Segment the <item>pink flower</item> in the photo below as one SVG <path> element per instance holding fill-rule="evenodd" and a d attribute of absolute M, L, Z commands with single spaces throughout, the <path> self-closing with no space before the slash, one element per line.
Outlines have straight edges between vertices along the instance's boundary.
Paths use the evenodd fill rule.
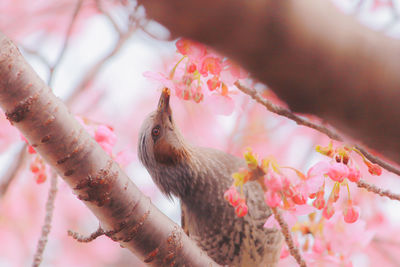
<path fill-rule="evenodd" d="M 30 145 L 28 147 L 28 153 L 31 154 L 35 154 L 36 152 L 34 148 Z"/>
<path fill-rule="evenodd" d="M 330 168 L 331 167 L 329 163 L 325 161 L 321 161 L 317 163 L 312 167 L 310 168 L 307 174 L 307 179 L 309 179 L 313 177 L 318 177 L 322 176 L 327 173 Z"/>
<path fill-rule="evenodd" d="M 328 200 L 330 203 L 334 203 L 339 199 L 340 195 L 340 186 L 339 184 L 335 184 L 334 187 L 333 187 Z"/>
<path fill-rule="evenodd" d="M 104 125 L 99 125 L 96 130 L 95 133 L 94 137 L 95 139 L 100 145 L 104 150 L 110 154 L 112 154 L 112 149 L 115 144 L 117 139 L 115 134 L 111 128 Z"/>
<path fill-rule="evenodd" d="M 298 205 L 302 205 L 306 204 L 307 198 L 304 194 L 305 193 L 299 192 L 293 196 L 292 199 L 294 203 Z"/>
<path fill-rule="evenodd" d="M 354 206 L 353 206 L 351 201 L 349 201 L 348 204 L 343 211 L 344 219 L 345 222 L 348 223 L 353 223 L 357 221 L 359 217 L 359 208 Z"/>
<path fill-rule="evenodd" d="M 313 252 L 317 253 L 318 254 L 323 254 L 323 253 L 325 250 L 326 249 L 324 244 L 322 240 L 319 238 L 315 238 L 314 240 L 314 244 L 312 248 Z"/>
<path fill-rule="evenodd" d="M 229 60 L 225 60 L 223 63 L 223 69 L 220 74 L 220 78 L 226 85 L 231 86 L 238 80 L 247 78 L 248 74 L 247 72 L 234 63 Z"/>
<path fill-rule="evenodd" d="M 205 77 L 209 76 L 208 75 L 208 73 L 215 75 L 219 75 L 222 69 L 221 62 L 219 58 L 213 57 L 207 57 L 205 58 L 204 58 L 201 64 L 201 69 L 198 71 Z"/>
<path fill-rule="evenodd" d="M 184 55 L 188 56 L 188 58 L 192 61 L 199 62 L 207 53 L 207 49 L 204 45 L 194 41 L 188 39 L 182 38 L 178 40 L 177 41 L 175 45 L 176 45 L 178 52 Z"/>
<path fill-rule="evenodd" d="M 188 70 L 187 68 L 188 73 L 194 73 L 197 69 L 196 65 L 193 63 L 191 63 L 188 68 Z"/>
<path fill-rule="evenodd" d="M 270 190 L 269 190 L 264 194 L 265 196 L 265 201 L 267 205 L 271 207 L 275 207 L 279 206 L 281 202 L 281 198 L 279 194 Z"/>
<path fill-rule="evenodd" d="M 332 180 L 337 182 L 341 182 L 348 176 L 349 172 L 348 168 L 345 164 L 341 163 L 334 162 L 331 166 L 327 173 L 327 174 Z"/>
<path fill-rule="evenodd" d="M 173 81 L 170 79 L 165 75 L 161 73 L 151 72 L 152 71 L 147 71 L 143 73 L 143 76 L 149 79 L 150 80 L 152 80 L 160 82 L 165 86 L 171 89 L 174 88 L 175 88 Z"/>
<path fill-rule="evenodd" d="M 29 142 L 21 133 L 20 136 L 23 141 L 26 141 L 24 142 L 28 145 L 27 149 L 28 147 L 28 153 L 31 154 L 35 154 L 36 152 L 34 148 L 30 145 L 29 146 Z"/>
<path fill-rule="evenodd" d="M 325 204 L 324 193 L 324 191 L 320 191 L 316 194 L 316 198 L 313 202 L 313 206 L 318 209 L 320 210 L 324 208 Z"/>
<path fill-rule="evenodd" d="M 335 211 L 333 206 L 331 202 L 330 204 L 328 201 L 328 203 L 324 208 L 322 214 L 326 219 L 329 219 L 334 215 Z"/>
<path fill-rule="evenodd" d="M 365 161 L 365 162 L 368 167 L 368 171 L 373 175 L 380 176 L 382 173 L 382 169 L 379 165 L 371 163 L 372 162 Z"/>
<path fill-rule="evenodd" d="M 122 167 L 126 166 L 132 162 L 134 158 L 134 156 L 131 151 L 127 150 L 123 150 L 119 152 L 118 152 L 115 158 L 115 161 L 119 163 Z"/>
<path fill-rule="evenodd" d="M 234 186 L 231 186 L 224 194 L 224 198 L 234 207 L 238 206 L 240 202 L 241 198 L 239 194 Z"/>
<path fill-rule="evenodd" d="M 247 214 L 248 210 L 248 208 L 244 200 L 243 201 L 239 201 L 241 202 L 236 206 L 235 211 L 236 215 L 239 217 L 243 217 Z"/>
<path fill-rule="evenodd" d="M 45 182 L 47 178 L 47 176 L 45 172 L 44 171 L 42 172 L 38 172 L 40 173 L 36 174 L 36 182 L 37 184 L 41 184 Z"/>
<path fill-rule="evenodd" d="M 361 177 L 361 173 L 359 169 L 355 168 L 349 168 L 349 173 L 347 178 L 351 181 L 353 182 L 357 182 L 359 181 Z"/>
<path fill-rule="evenodd" d="M 221 81 L 217 78 L 219 77 L 214 76 L 213 78 L 207 80 L 207 85 L 209 90 L 212 91 L 220 87 L 221 85 Z"/>
<path fill-rule="evenodd" d="M 289 256 L 290 254 L 290 253 L 286 246 L 282 246 L 280 257 L 280 259 L 283 259 Z"/>
<path fill-rule="evenodd" d="M 275 192 L 281 191 L 283 187 L 282 183 L 282 179 L 280 175 L 272 171 L 271 171 L 266 175 L 264 177 L 264 182 L 267 188 Z"/>

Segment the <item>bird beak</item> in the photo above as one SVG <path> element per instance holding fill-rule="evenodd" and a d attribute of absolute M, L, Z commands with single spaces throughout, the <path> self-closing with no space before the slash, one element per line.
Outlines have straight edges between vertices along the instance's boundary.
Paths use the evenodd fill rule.
<path fill-rule="evenodd" d="M 171 112 L 169 104 L 170 94 L 170 89 L 166 88 L 165 87 L 162 91 L 161 95 L 159 100 L 158 107 L 157 111 L 160 112 L 166 112 L 170 114 Z"/>

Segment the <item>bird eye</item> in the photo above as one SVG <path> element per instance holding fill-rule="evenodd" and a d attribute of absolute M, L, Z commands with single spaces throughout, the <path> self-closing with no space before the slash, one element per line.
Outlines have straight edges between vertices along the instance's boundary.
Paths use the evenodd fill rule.
<path fill-rule="evenodd" d="M 152 136 L 155 137 L 156 137 L 160 135 L 160 126 L 157 126 L 153 128 L 152 131 Z"/>

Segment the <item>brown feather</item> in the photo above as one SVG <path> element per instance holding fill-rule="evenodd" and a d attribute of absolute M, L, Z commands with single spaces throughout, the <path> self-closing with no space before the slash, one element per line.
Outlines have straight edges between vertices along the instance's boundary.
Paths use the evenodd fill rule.
<path fill-rule="evenodd" d="M 162 138 L 156 142 L 154 146 L 154 154 L 155 160 L 159 163 L 167 165 L 174 165 L 179 163 L 183 161 L 188 158 L 188 154 L 187 151 L 183 148 L 178 149 L 169 143 L 163 138 Z"/>

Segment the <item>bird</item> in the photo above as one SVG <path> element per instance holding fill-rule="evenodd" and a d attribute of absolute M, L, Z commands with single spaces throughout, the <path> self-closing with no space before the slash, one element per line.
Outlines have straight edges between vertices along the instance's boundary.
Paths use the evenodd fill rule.
<path fill-rule="evenodd" d="M 224 193 L 233 183 L 232 173 L 237 172 L 239 168 L 246 166 L 245 160 L 217 149 L 195 146 L 185 140 L 175 122 L 169 102 L 171 93 L 170 89 L 164 88 L 161 93 L 157 109 L 148 115 L 140 128 L 138 144 L 138 157 L 162 193 L 169 197 L 176 196 L 181 202 L 181 222 L 183 230 L 217 263 L 224 266 L 242 267 L 263 266 L 276 267 L 280 257 L 283 238 L 281 232 L 275 228 L 265 228 L 264 224 L 271 214 L 271 209 L 264 203 L 264 192 L 258 182 L 247 182 L 243 188 L 249 212 L 243 217 L 238 217 L 235 213 L 234 209 L 224 198 Z"/>

